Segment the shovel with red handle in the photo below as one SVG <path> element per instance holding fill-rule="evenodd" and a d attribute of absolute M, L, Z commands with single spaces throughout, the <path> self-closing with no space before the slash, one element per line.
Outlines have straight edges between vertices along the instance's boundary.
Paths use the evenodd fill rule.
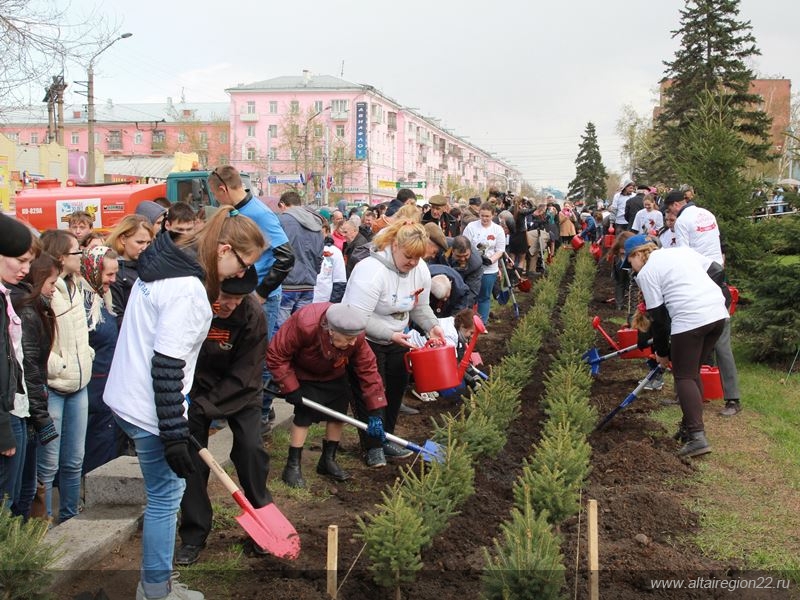
<path fill-rule="evenodd" d="M 293 526 L 273 502 L 261 508 L 254 508 L 247 498 L 214 458 L 212 454 L 193 437 L 189 437 L 197 449 L 201 458 L 231 494 L 233 498 L 244 512 L 235 518 L 239 524 L 260 548 L 280 558 L 296 559 L 300 552 L 300 538 Z"/>
<path fill-rule="evenodd" d="M 592 321 L 592 325 L 606 340 L 611 346 L 615 350 L 620 350 L 619 346 L 616 342 L 603 328 L 600 324 L 601 320 L 599 316 L 594 316 Z"/>

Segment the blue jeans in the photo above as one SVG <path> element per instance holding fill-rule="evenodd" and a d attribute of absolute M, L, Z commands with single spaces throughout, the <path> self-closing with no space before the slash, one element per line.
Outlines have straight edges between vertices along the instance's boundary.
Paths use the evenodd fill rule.
<path fill-rule="evenodd" d="M 312 303 L 313 299 L 313 290 L 305 291 L 289 291 L 283 290 L 280 303 L 280 307 L 276 330 L 286 322 L 291 315 L 307 305 Z"/>
<path fill-rule="evenodd" d="M 277 325 L 282 295 L 283 293 L 279 292 L 269 296 L 262 306 L 267 320 L 267 340 L 269 343 L 277 329 Z M 262 402 L 262 417 L 268 417 L 272 405 L 274 395 L 264 392 Z M 262 380 L 265 386 L 272 378 L 265 361 L 263 369 Z"/>
<path fill-rule="evenodd" d="M 37 458 L 38 454 L 39 438 L 34 429 L 28 423 L 27 444 L 24 461 L 22 467 L 22 477 L 19 495 L 15 500 L 11 510 L 15 516 L 23 516 L 26 520 L 29 518 L 33 500 L 36 493 L 37 485 Z"/>
<path fill-rule="evenodd" d="M 37 460 L 38 481 L 45 486 L 45 500 L 48 516 L 52 516 L 52 487 L 57 471 L 59 475 L 59 521 L 62 522 L 77 515 L 79 511 L 81 478 L 88 418 L 88 390 L 84 388 L 76 392 L 68 394 L 62 394 L 50 389 L 48 397 L 48 410 L 59 435 L 57 439 L 39 449 Z"/>
<path fill-rule="evenodd" d="M 15 442 L 15 453 L 11 457 L 0 455 L 0 502 L 9 508 L 19 500 L 22 484 L 27 445 L 27 428 L 25 419 L 9 414 L 10 423 Z"/>
<path fill-rule="evenodd" d="M 134 442 L 144 480 L 147 499 L 143 522 L 141 580 L 146 597 L 159 598 L 166 596 L 169 592 L 169 584 L 172 568 L 178 511 L 185 487 L 185 480 L 178 477 L 169 466 L 164 455 L 164 446 L 160 437 L 152 434 L 122 419 L 115 415 L 116 423 Z"/>
<path fill-rule="evenodd" d="M 495 281 L 497 279 L 498 273 L 494 273 L 482 274 L 480 291 L 477 299 L 478 313 L 484 323 L 488 323 L 491 303 L 492 293 Z"/>

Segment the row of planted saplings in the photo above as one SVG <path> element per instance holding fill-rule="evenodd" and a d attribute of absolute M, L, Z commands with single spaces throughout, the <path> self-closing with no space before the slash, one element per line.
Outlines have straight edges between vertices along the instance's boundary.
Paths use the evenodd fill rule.
<path fill-rule="evenodd" d="M 514 507 L 509 518 L 501 526 L 501 534 L 491 549 L 484 549 L 487 566 L 483 576 L 483 597 L 492 600 L 559 599 L 565 580 L 565 570 L 560 533 L 561 525 L 580 510 L 581 489 L 589 472 L 591 449 L 586 439 L 597 421 L 597 413 L 589 402 L 591 375 L 581 358 L 582 349 L 593 343 L 595 334 L 586 315 L 596 271 L 595 263 L 588 252 L 582 251 L 577 256 L 574 276 L 561 312 L 560 348 L 546 378 L 543 408 L 547 418 L 543 425 L 540 439 L 525 462 L 520 476 L 514 486 Z"/>
<path fill-rule="evenodd" d="M 443 446 L 443 460 L 420 464 L 417 471 L 413 465 L 402 470 L 399 481 L 382 494 L 383 502 L 376 506 L 376 511 L 357 520 L 375 583 L 394 590 L 396 598 L 400 598 L 402 582 L 413 582 L 423 567 L 422 552 L 447 525 L 458 509 L 474 492 L 475 464 L 481 459 L 495 457 L 506 444 L 509 425 L 520 413 L 520 391 L 528 383 L 543 340 L 549 334 L 561 282 L 569 266 L 570 252 L 559 252 L 545 277 L 535 285 L 533 307 L 519 322 L 507 345 L 509 352 L 490 372 L 490 377 L 465 403 L 457 414 L 444 414 L 434 426 L 433 439 Z"/>

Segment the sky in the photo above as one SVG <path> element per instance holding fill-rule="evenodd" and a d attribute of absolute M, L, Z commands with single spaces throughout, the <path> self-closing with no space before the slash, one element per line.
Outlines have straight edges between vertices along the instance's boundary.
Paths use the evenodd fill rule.
<path fill-rule="evenodd" d="M 133 4 L 116 1 L 72 0 L 68 9 L 74 18 L 93 10 L 117 24 L 119 33 L 132 32 L 133 37 L 119 41 L 95 61 L 95 95 L 99 103 L 109 98 L 115 103 L 181 101 L 228 101 L 224 88 L 285 75 L 301 75 L 305 68 L 314 74 L 337 76 L 354 83 L 372 85 L 401 104 L 442 120 L 443 125 L 472 143 L 509 161 L 536 187 L 550 186 L 564 190 L 574 175 L 574 163 L 581 137 L 589 120 L 596 125 L 601 155 L 608 171 L 621 172 L 620 141 L 614 129 L 625 105 L 631 105 L 638 114 L 650 115 L 657 100 L 657 83 L 664 75 L 663 61 L 672 59 L 679 45 L 670 32 L 678 28 L 683 0 L 563 0 L 557 3 L 543 0 L 411 0 L 401 3 L 378 0 L 308 0 L 304 3 L 239 0 L 233 3 L 139 0 Z M 740 0 L 740 20 L 750 20 L 761 54 L 750 65 L 759 76 L 792 78 L 795 93 L 800 86 L 800 3 L 796 0 Z M 66 64 L 66 82 L 86 79 L 84 66 Z M 86 102 L 71 83 L 66 96 L 67 102 Z"/>

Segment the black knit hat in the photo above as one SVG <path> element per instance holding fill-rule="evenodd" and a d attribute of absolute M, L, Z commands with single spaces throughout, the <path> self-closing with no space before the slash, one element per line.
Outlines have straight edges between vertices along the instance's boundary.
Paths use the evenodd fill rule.
<path fill-rule="evenodd" d="M 232 277 L 223 280 L 221 284 L 221 292 L 232 295 L 247 295 L 254 291 L 258 284 L 258 276 L 255 267 L 251 265 L 245 272 L 244 276 L 240 277 Z"/>

